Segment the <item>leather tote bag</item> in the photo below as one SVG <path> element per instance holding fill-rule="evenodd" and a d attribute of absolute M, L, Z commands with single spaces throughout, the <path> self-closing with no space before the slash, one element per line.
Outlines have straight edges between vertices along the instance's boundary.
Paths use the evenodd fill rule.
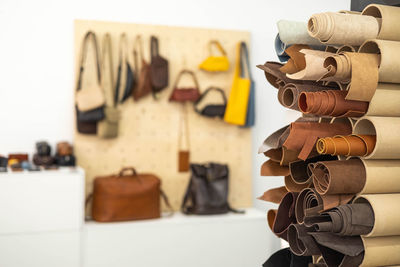
<path fill-rule="evenodd" d="M 163 57 L 159 55 L 159 41 L 155 36 L 151 36 L 150 45 L 151 56 L 150 71 L 153 95 L 154 98 L 157 98 L 159 92 L 168 87 L 169 81 L 169 65 L 168 60 Z"/>
<path fill-rule="evenodd" d="M 118 135 L 118 123 L 120 119 L 120 113 L 117 106 L 119 104 L 115 100 L 115 94 L 113 67 L 112 46 L 110 34 L 106 33 L 103 38 L 102 63 L 102 85 L 106 99 L 105 114 L 105 118 L 98 123 L 97 135 L 101 138 L 116 138 Z"/>
<path fill-rule="evenodd" d="M 133 89 L 135 85 L 135 76 L 131 67 L 128 60 L 128 43 L 127 38 L 125 33 L 120 34 L 119 47 L 119 60 L 117 74 L 116 86 L 115 93 L 115 101 L 117 102 L 124 103 L 132 94 Z"/>
<path fill-rule="evenodd" d="M 93 188 L 92 218 L 96 221 L 101 222 L 112 222 L 121 221 L 140 220 L 158 218 L 161 216 L 160 201 L 160 195 L 164 200 L 170 210 L 171 208 L 165 194 L 161 190 L 161 182 L 159 178 L 152 174 L 138 174 L 134 168 L 122 168 L 119 174 L 95 178 Z"/>
<path fill-rule="evenodd" d="M 80 63 L 76 89 L 76 106 L 77 128 L 78 132 L 84 134 L 97 134 L 97 122 L 105 118 L 104 111 L 104 98 L 103 92 L 100 88 L 94 87 L 96 89 L 85 88 L 88 90 L 84 90 L 83 85 L 83 77 L 86 66 L 85 67 L 86 56 L 90 40 L 94 49 L 95 57 L 95 64 L 97 79 L 94 83 L 98 85 L 101 84 L 101 76 L 98 52 L 97 40 L 96 36 L 93 32 L 89 31 L 85 36 L 83 42 L 80 55 Z M 93 109 L 86 110 L 87 107 L 84 107 L 85 111 L 79 109 L 79 106 L 84 106 L 85 99 L 90 99 L 90 93 L 95 91 L 93 99 L 98 99 L 102 98 L 103 100 L 99 101 L 94 101 L 98 104 L 92 104 L 95 102 L 91 102 Z M 99 92 L 103 96 L 101 97 L 98 96 Z M 80 93 L 84 91 L 86 92 L 84 94 Z M 94 107 L 98 105 L 101 106 Z M 86 94 L 87 91 L 89 94 Z M 80 102 L 81 104 L 77 103 Z"/>
<path fill-rule="evenodd" d="M 237 45 L 235 69 L 234 74 L 232 85 L 224 117 L 224 120 L 228 123 L 242 126 L 246 125 L 248 102 L 249 101 L 250 87 L 251 83 L 249 77 L 242 76 L 241 68 L 242 52 L 241 43 L 238 43 Z"/>
<path fill-rule="evenodd" d="M 134 66 L 136 77 L 136 85 L 133 91 L 133 97 L 135 101 L 138 101 L 139 99 L 148 95 L 152 92 L 152 87 L 150 65 L 144 58 L 142 39 L 140 35 L 137 35 L 135 40 L 133 52 L 134 60 Z"/>
<path fill-rule="evenodd" d="M 215 40 L 211 40 L 209 43 L 209 57 L 206 58 L 199 66 L 200 69 L 211 72 L 221 72 L 229 70 L 229 66 L 230 64 L 225 50 L 222 46 L 219 41 Z M 221 55 L 217 56 L 214 55 L 212 51 L 213 45 L 217 48 Z"/>
<path fill-rule="evenodd" d="M 248 76 L 250 81 L 250 92 L 248 101 L 247 110 L 246 122 L 244 126 L 245 127 L 251 127 L 255 125 L 255 84 L 252 78 L 250 67 L 249 59 L 248 50 L 247 46 L 245 42 L 241 42 L 241 49 L 242 53 L 241 54 L 243 58 L 241 61 L 241 76 L 246 76 Z M 247 71 L 247 75 L 246 75 L 246 71 Z"/>
<path fill-rule="evenodd" d="M 192 71 L 188 70 L 182 70 L 178 75 L 173 88 L 174 88 L 169 98 L 169 101 L 174 102 L 193 102 L 197 101 L 200 97 L 200 95 L 199 84 L 195 74 Z M 183 75 L 187 74 L 191 76 L 193 80 L 195 86 L 191 87 L 179 87 L 179 82 Z"/>
<path fill-rule="evenodd" d="M 191 178 L 184 197 L 181 208 L 183 213 L 188 214 L 206 215 L 215 214 L 222 214 L 230 211 L 239 212 L 231 208 L 228 202 L 229 176 L 229 169 L 227 165 L 212 163 L 205 164 L 190 164 L 191 174 Z"/>
<path fill-rule="evenodd" d="M 204 92 L 196 102 L 195 101 L 194 108 L 195 112 L 203 116 L 212 118 L 214 117 L 218 117 L 223 118 L 225 113 L 226 105 L 227 102 L 225 94 L 223 90 L 219 88 L 215 87 L 209 87 L 209 88 L 204 91 Z M 208 104 L 202 108 L 200 110 L 199 105 L 206 96 L 213 91 L 217 92 L 221 95 L 223 103 L 221 104 Z"/>

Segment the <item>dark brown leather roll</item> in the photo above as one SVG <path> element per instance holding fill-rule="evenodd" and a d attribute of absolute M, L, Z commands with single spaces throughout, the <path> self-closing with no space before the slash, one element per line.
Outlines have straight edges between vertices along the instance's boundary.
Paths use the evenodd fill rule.
<path fill-rule="evenodd" d="M 298 194 L 299 193 L 292 192 L 288 192 L 283 198 L 280 204 L 279 205 L 278 209 L 273 226 L 273 232 L 279 237 L 287 241 L 287 234 L 288 228 L 292 223 L 296 223 L 295 210 L 295 205 Z"/>
<path fill-rule="evenodd" d="M 298 256 L 307 256 L 318 255 L 321 253 L 317 245 L 312 236 L 308 232 L 312 229 L 310 229 L 304 225 L 296 224 L 291 224 L 288 229 L 288 240 L 290 248 L 293 253 Z"/>
<path fill-rule="evenodd" d="M 134 168 L 125 168 L 117 175 L 113 175 L 95 178 L 94 182 L 93 193 L 92 218 L 97 221 L 102 222 L 110 222 L 149 219 L 160 217 L 160 179 L 152 174 L 137 174 Z"/>
<path fill-rule="evenodd" d="M 314 228 L 317 232 L 329 232 L 341 235 L 350 236 L 365 235 L 371 232 L 374 225 L 374 213 L 372 208 L 369 203 L 357 203 L 351 204 L 341 205 L 326 212 L 317 215 L 305 216 L 304 223 L 306 226 Z"/>

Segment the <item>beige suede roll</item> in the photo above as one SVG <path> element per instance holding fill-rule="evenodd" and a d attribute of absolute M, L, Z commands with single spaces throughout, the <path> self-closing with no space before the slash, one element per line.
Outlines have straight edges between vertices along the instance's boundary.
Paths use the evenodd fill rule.
<path fill-rule="evenodd" d="M 366 15 L 375 17 L 382 20 L 381 21 L 377 38 L 377 39 L 390 40 L 400 41 L 400 25 L 399 21 L 400 17 L 400 8 L 392 6 L 384 5 L 371 4 L 363 9 L 362 15 Z"/>
<path fill-rule="evenodd" d="M 361 159 L 362 162 L 365 168 L 366 176 L 365 183 L 363 188 L 359 194 L 371 194 L 394 193 L 400 193 L 400 160 L 371 160 Z"/>
<path fill-rule="evenodd" d="M 390 236 L 386 237 L 362 237 L 365 253 L 363 260 L 360 267 L 365 267 L 388 266 L 395 266 L 400 264 L 400 236 Z"/>
<path fill-rule="evenodd" d="M 380 54 L 379 67 L 379 82 L 396 83 L 400 83 L 400 42 L 383 40 L 369 40 L 362 44 L 358 51 L 361 53 L 365 53 Z M 400 20 L 400 16 L 398 19 Z"/>
<path fill-rule="evenodd" d="M 400 143 L 399 139 L 400 127 L 400 117 L 380 117 L 366 116 L 358 120 L 354 126 L 353 130 L 353 134 L 366 135 L 376 135 L 376 142 L 375 147 L 371 154 L 370 154 L 364 158 L 369 159 L 400 159 Z"/>
<path fill-rule="evenodd" d="M 400 84 L 386 83 L 378 83 L 378 86 L 369 104 L 368 110 L 366 114 L 368 116 L 375 116 L 396 117 L 400 117 Z"/>
<path fill-rule="evenodd" d="M 375 38 L 378 36 L 379 28 L 379 24 L 378 19 L 372 16 L 362 16 L 355 14 L 346 14 L 330 12 L 321 13 L 312 15 L 308 22 L 308 31 L 311 36 L 318 39 L 325 44 L 337 44 L 358 45 L 362 44 L 366 40 Z"/>

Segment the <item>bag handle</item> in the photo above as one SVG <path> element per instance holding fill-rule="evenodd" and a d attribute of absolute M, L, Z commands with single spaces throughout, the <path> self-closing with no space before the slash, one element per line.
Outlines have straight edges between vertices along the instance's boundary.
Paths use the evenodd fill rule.
<path fill-rule="evenodd" d="M 97 71 L 97 77 L 99 85 L 101 82 L 101 76 L 99 55 L 98 50 L 97 39 L 95 33 L 91 31 L 88 31 L 85 36 L 82 43 L 80 55 L 79 67 L 79 71 L 77 83 L 76 91 L 79 91 L 81 89 L 82 77 L 84 70 L 84 66 L 83 66 L 86 60 L 87 51 L 89 43 L 89 41 L 92 41 L 93 47 L 94 45 L 95 55 L 95 60 Z"/>
<path fill-rule="evenodd" d="M 199 113 L 200 114 L 201 112 L 197 107 L 200 102 L 204 99 L 207 94 L 212 91 L 216 91 L 220 93 L 222 95 L 223 101 L 223 103 L 226 107 L 227 101 L 226 96 L 224 91 L 220 88 L 211 86 L 212 87 L 207 88 L 199 98 L 194 104 L 194 108 L 195 112 Z"/>
<path fill-rule="evenodd" d="M 128 176 L 127 174 L 130 170 L 131 173 L 131 175 L 136 176 L 137 176 L 137 172 L 136 172 L 135 168 L 131 167 L 124 167 L 126 168 L 122 168 L 118 175 L 119 177 Z"/>
<path fill-rule="evenodd" d="M 152 58 L 159 55 L 159 45 L 158 38 L 154 36 L 151 36 L 150 46 L 151 54 L 151 58 Z"/>
<path fill-rule="evenodd" d="M 182 69 L 184 70 L 181 70 L 176 79 L 174 85 L 174 90 L 177 89 L 179 89 L 178 86 L 180 80 L 183 75 L 186 74 L 191 76 L 193 80 L 195 85 L 195 88 L 198 92 L 199 90 L 199 84 L 196 76 L 194 72 L 186 69 Z"/>
<path fill-rule="evenodd" d="M 128 47 L 128 43 L 126 33 L 122 33 L 120 36 L 119 43 L 119 61 L 120 65 L 122 62 L 127 62 L 128 55 L 127 53 Z"/>
<path fill-rule="evenodd" d="M 250 71 L 250 67 L 248 51 L 247 45 L 245 42 L 241 42 L 240 45 L 240 76 L 244 78 L 248 78 L 248 79 L 252 80 L 252 76 Z"/>
<path fill-rule="evenodd" d="M 144 57 L 143 50 L 143 45 L 141 35 L 137 35 L 135 39 L 133 49 L 134 63 L 134 67 L 137 74 L 139 71 L 139 60 L 143 61 Z"/>
<path fill-rule="evenodd" d="M 213 46 L 216 46 L 217 48 L 223 56 L 227 56 L 227 54 L 225 50 L 222 46 L 220 42 L 217 40 L 210 40 L 209 45 L 209 53 L 212 57 L 213 56 L 212 49 Z"/>
<path fill-rule="evenodd" d="M 106 86 L 103 86 L 107 100 L 107 104 L 113 103 L 111 104 L 115 107 L 117 106 L 117 102 L 115 102 L 114 87 L 114 78 L 113 67 L 112 46 L 111 37 L 109 33 L 106 33 L 103 37 L 102 44 L 103 48 L 102 53 L 102 64 L 105 73 L 107 71 L 104 69 L 106 66 L 105 62 L 108 60 L 109 64 L 108 72 L 111 84 L 111 92 L 107 92 L 107 90 Z M 108 96 L 111 96 L 111 99 L 108 98 Z"/>

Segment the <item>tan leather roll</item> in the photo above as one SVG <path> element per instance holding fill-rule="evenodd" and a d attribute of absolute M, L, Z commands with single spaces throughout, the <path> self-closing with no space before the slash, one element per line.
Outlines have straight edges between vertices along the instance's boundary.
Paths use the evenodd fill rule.
<path fill-rule="evenodd" d="M 375 219 L 373 228 L 371 232 L 365 236 L 367 237 L 386 236 L 400 236 L 400 206 L 400 194 L 369 194 L 356 197 L 353 203 L 369 203 L 373 210 Z"/>
<path fill-rule="evenodd" d="M 376 135 L 355 135 L 343 136 L 339 136 L 322 138 L 318 139 L 316 146 L 318 153 L 322 154 L 326 154 L 348 156 L 366 156 L 370 154 L 374 150 L 376 141 Z"/>
<path fill-rule="evenodd" d="M 400 236 L 389 236 L 387 237 L 362 237 L 364 248 L 364 257 L 360 267 L 390 266 L 395 266 L 400 265 Z"/>
<path fill-rule="evenodd" d="M 354 126 L 353 133 L 357 135 L 376 135 L 376 142 L 375 147 L 371 153 L 364 158 L 368 159 L 400 159 L 400 144 L 399 140 L 400 126 L 400 117 L 381 117 L 367 116 L 358 120 Z"/>
<path fill-rule="evenodd" d="M 308 34 L 307 27 L 307 23 L 303 22 L 284 20 L 279 20 L 277 23 L 278 30 L 281 41 L 287 45 L 297 44 L 318 45 L 322 44 L 316 39 L 312 37 Z"/>
<path fill-rule="evenodd" d="M 372 16 L 381 20 L 378 34 L 377 39 L 390 40 L 400 41 L 400 25 L 399 21 L 400 15 L 400 8 L 392 6 L 384 5 L 370 4 L 362 10 L 362 15 Z"/>
<path fill-rule="evenodd" d="M 362 44 L 359 50 L 360 53 L 364 53 L 379 54 L 381 59 L 378 61 L 379 69 L 379 82 L 396 83 L 400 83 L 400 53 L 397 51 L 400 51 L 400 41 L 375 40 L 369 40 Z"/>
<path fill-rule="evenodd" d="M 290 192 L 299 192 L 306 188 L 310 187 L 312 184 L 312 182 L 311 181 L 307 183 L 300 184 L 295 181 L 294 180 L 290 175 L 284 177 L 284 181 L 286 189 Z"/>
<path fill-rule="evenodd" d="M 286 193 L 289 193 L 283 185 L 282 187 L 274 188 L 268 190 L 264 192 L 262 196 L 258 197 L 259 200 L 261 200 L 274 203 L 279 204 Z"/>
<path fill-rule="evenodd" d="M 378 36 L 379 28 L 379 22 L 375 17 L 369 16 L 362 16 L 354 14 L 345 14 L 330 12 L 321 13 L 312 15 L 308 22 L 308 31 L 311 36 L 318 39 L 325 44 L 337 44 L 360 45 L 366 40 L 375 38 Z"/>
<path fill-rule="evenodd" d="M 360 194 L 371 194 L 394 193 L 400 193 L 400 181 L 399 177 L 400 171 L 400 160 L 371 160 L 361 159 L 364 166 L 365 170 L 366 177 L 364 186 L 360 192 Z"/>
<path fill-rule="evenodd" d="M 368 110 L 366 114 L 368 116 L 375 116 L 396 117 L 400 117 L 400 84 L 383 83 L 379 83 L 374 95 L 369 104 Z"/>

